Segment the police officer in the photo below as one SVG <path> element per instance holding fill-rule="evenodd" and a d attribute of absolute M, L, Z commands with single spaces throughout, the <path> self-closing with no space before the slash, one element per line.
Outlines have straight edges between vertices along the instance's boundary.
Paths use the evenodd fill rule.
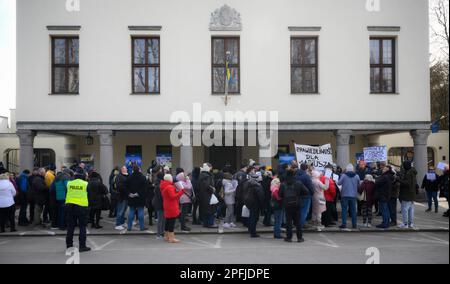
<path fill-rule="evenodd" d="M 79 252 L 86 252 L 92 250 L 86 246 L 86 230 L 88 214 L 88 205 L 89 207 L 87 188 L 88 183 L 85 180 L 86 176 L 82 168 L 77 168 L 75 172 L 74 180 L 68 182 L 67 187 L 67 192 L 65 210 L 67 217 L 67 229 L 66 244 L 68 249 L 73 247 L 73 238 L 75 226 L 78 224 L 80 233 L 79 234 Z"/>

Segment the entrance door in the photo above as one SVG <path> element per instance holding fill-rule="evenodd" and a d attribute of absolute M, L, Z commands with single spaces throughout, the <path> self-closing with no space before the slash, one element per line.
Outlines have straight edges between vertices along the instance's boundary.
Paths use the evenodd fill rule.
<path fill-rule="evenodd" d="M 224 168 L 226 164 L 230 164 L 233 170 L 236 170 L 237 166 L 239 151 L 238 147 L 222 147 L 212 146 L 214 147 L 209 147 L 209 162 L 212 164 L 215 169 L 220 169 L 220 170 Z"/>

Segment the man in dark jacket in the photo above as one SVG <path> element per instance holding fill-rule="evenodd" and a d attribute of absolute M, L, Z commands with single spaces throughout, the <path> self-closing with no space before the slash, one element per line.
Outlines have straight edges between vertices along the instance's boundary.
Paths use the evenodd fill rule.
<path fill-rule="evenodd" d="M 33 226 L 37 226 L 42 224 L 45 227 L 42 223 L 41 216 L 43 212 L 44 205 L 45 205 L 48 199 L 49 193 L 47 186 L 45 185 L 45 181 L 44 177 L 46 172 L 44 168 L 40 168 L 37 172 L 37 175 L 32 179 L 31 190 L 33 199 L 35 206 L 34 219 Z"/>
<path fill-rule="evenodd" d="M 144 220 L 144 209 L 146 201 L 147 180 L 145 176 L 141 173 L 140 169 L 137 165 L 133 165 L 133 173 L 127 178 L 126 183 L 126 190 L 127 200 L 129 208 L 128 223 L 128 231 L 131 231 L 135 215 L 137 214 L 141 231 L 146 231 Z"/>
<path fill-rule="evenodd" d="M 121 169 L 121 173 L 117 176 L 116 180 L 117 198 L 117 211 L 116 209 L 117 216 L 116 221 L 116 225 L 115 229 L 118 230 L 123 230 L 126 228 L 123 226 L 125 222 L 125 213 L 127 206 L 127 194 L 126 181 L 128 177 L 128 171 L 127 169 L 124 165 Z"/>
<path fill-rule="evenodd" d="M 399 178 L 400 186 L 400 199 L 402 202 L 402 224 L 399 225 L 400 228 L 414 228 L 414 203 L 416 199 L 417 189 L 417 181 L 416 179 L 417 173 L 416 169 L 412 167 L 411 161 L 405 161 L 403 164 L 403 170 Z"/>
<path fill-rule="evenodd" d="M 427 174 L 425 175 L 423 179 L 421 189 L 425 189 L 427 197 L 428 204 L 428 208 L 425 212 L 431 212 L 432 210 L 432 206 L 434 200 L 435 209 L 435 213 L 438 213 L 439 205 L 438 197 L 439 187 L 439 177 L 436 173 L 434 167 L 430 166 Z"/>
<path fill-rule="evenodd" d="M 264 192 L 261 184 L 254 179 L 250 179 L 245 181 L 243 186 L 244 204 L 249 210 L 250 214 L 248 222 L 248 230 L 250 234 L 251 238 L 256 238 L 260 237 L 256 231 L 257 224 L 259 219 L 261 210 L 264 206 Z"/>
<path fill-rule="evenodd" d="M 192 172 L 192 177 L 191 182 L 193 189 L 194 194 L 193 209 L 192 213 L 193 221 L 193 225 L 200 225 L 200 221 L 198 220 L 201 218 L 197 218 L 197 212 L 200 204 L 199 203 L 199 197 L 198 199 L 199 193 L 199 183 L 200 169 L 199 167 L 195 167 Z"/>
<path fill-rule="evenodd" d="M 383 220 L 382 224 L 378 225 L 377 228 L 384 229 L 389 228 L 390 222 L 390 212 L 389 208 L 390 194 L 392 190 L 393 182 L 393 177 L 391 173 L 391 168 L 388 166 L 383 169 L 382 175 L 377 178 L 375 184 L 375 194 L 376 198 L 379 202 L 379 209 L 381 212 Z"/>
<path fill-rule="evenodd" d="M 156 211 L 158 220 L 157 223 L 157 236 L 160 238 L 164 237 L 165 227 L 165 221 L 163 204 L 163 200 L 161 192 L 160 183 L 164 178 L 164 172 L 163 172 L 161 167 L 155 169 L 154 178 L 154 196 L 152 202 L 153 209 Z"/>
<path fill-rule="evenodd" d="M 314 194 L 314 189 L 311 177 L 307 174 L 308 165 L 304 163 L 300 165 L 300 169 L 298 169 L 295 176 L 297 181 L 301 182 L 308 190 L 308 194 L 301 197 L 300 208 L 300 221 L 302 228 L 306 225 L 306 221 L 310 212 L 312 201 L 312 197 Z"/>
<path fill-rule="evenodd" d="M 272 172 L 264 170 L 263 173 L 263 178 L 261 184 L 265 194 L 264 205 L 263 212 L 264 210 L 264 218 L 263 222 L 264 226 L 269 227 L 273 226 L 272 222 L 271 221 L 273 213 L 272 211 L 271 200 L 271 190 L 270 190 L 272 178 Z"/>
<path fill-rule="evenodd" d="M 233 176 L 233 180 L 235 180 L 239 183 L 236 189 L 236 220 L 237 222 L 241 222 L 246 223 L 245 217 L 243 220 L 242 216 L 243 200 L 243 185 L 246 180 L 248 180 L 247 169 L 248 169 L 248 165 L 246 161 L 244 161 L 241 165 L 241 167 L 239 171 Z"/>
<path fill-rule="evenodd" d="M 103 201 L 108 192 L 107 187 L 103 183 L 100 175 L 96 172 L 91 172 L 89 176 L 89 180 L 87 188 L 88 193 L 89 205 L 89 218 L 92 228 L 97 229 L 104 228 L 100 226 L 101 212 L 103 208 Z"/>
<path fill-rule="evenodd" d="M 286 242 L 292 242 L 293 228 L 293 222 L 296 227 L 297 231 L 297 240 L 299 243 L 304 242 L 302 229 L 301 222 L 300 204 L 305 196 L 309 196 L 309 190 L 299 181 L 295 179 L 293 170 L 288 170 L 286 173 L 286 181 L 281 184 L 279 197 L 283 200 L 283 205 L 286 211 L 286 223 L 287 235 L 285 239 Z"/>
<path fill-rule="evenodd" d="M 116 215 L 117 205 L 117 196 L 116 179 L 119 174 L 119 169 L 120 168 L 116 167 L 111 171 L 111 173 L 109 177 L 109 190 L 110 194 L 111 206 L 109 213 L 109 218 L 116 218 L 117 214 Z"/>
<path fill-rule="evenodd" d="M 217 204 L 211 204 L 212 195 L 214 194 L 215 190 L 214 183 L 214 179 L 212 173 L 212 166 L 206 162 L 201 169 L 198 183 L 199 189 L 199 201 L 200 217 L 204 227 L 214 229 L 219 227 L 215 225 L 215 214 L 217 211 Z"/>

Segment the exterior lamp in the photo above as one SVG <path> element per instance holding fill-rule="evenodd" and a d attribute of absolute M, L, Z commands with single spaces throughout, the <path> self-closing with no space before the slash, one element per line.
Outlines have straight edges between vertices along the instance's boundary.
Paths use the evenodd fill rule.
<path fill-rule="evenodd" d="M 94 138 L 90 135 L 90 131 L 88 134 L 89 135 L 85 137 L 85 145 L 88 145 L 89 146 L 94 144 Z"/>

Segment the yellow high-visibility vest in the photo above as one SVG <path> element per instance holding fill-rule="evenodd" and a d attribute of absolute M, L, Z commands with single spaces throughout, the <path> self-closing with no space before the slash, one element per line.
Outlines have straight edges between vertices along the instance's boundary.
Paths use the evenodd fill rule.
<path fill-rule="evenodd" d="M 87 182 L 80 179 L 75 179 L 77 180 L 69 181 L 67 185 L 67 189 L 66 204 L 72 204 L 77 205 L 83 207 L 88 207 L 89 205 L 87 189 L 88 184 Z"/>

